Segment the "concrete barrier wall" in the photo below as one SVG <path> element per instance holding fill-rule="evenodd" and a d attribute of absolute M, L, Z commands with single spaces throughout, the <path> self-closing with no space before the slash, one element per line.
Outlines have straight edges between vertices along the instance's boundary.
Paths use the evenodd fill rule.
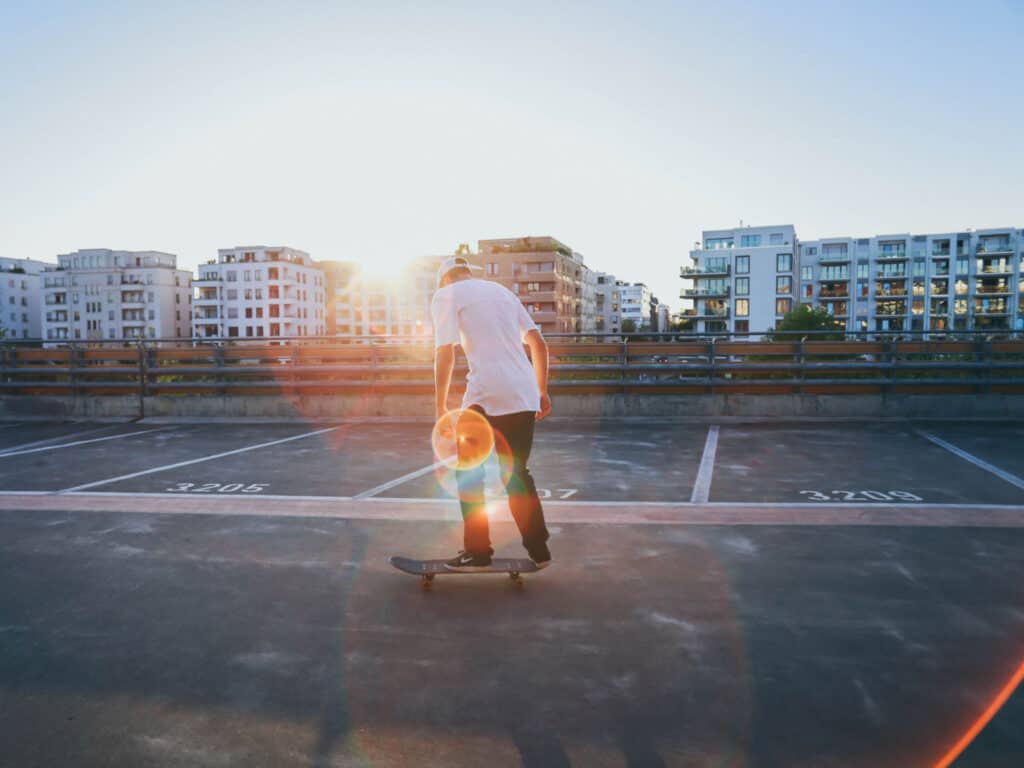
<path fill-rule="evenodd" d="M 1024 396 L 989 394 L 961 395 L 879 395 L 743 394 L 681 395 L 610 394 L 604 395 L 555 395 L 554 416 L 620 418 L 624 417 L 710 420 L 718 418 L 819 418 L 823 420 L 841 418 L 1024 419 Z M 302 397 L 252 396 L 202 396 L 147 397 L 142 404 L 136 396 L 75 397 L 71 396 L 0 396 L 0 418 L 7 420 L 131 420 L 141 418 L 192 419 L 388 419 L 433 420 L 433 398 L 429 395 L 351 395 Z"/>

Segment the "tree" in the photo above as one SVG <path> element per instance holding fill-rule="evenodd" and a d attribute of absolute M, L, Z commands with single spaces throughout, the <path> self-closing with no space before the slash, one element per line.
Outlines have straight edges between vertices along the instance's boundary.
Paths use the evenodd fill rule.
<path fill-rule="evenodd" d="M 632 333 L 636 332 L 636 325 L 635 321 L 631 318 L 627 318 L 622 320 L 621 329 L 621 333 Z"/>
<path fill-rule="evenodd" d="M 811 338 L 818 340 L 842 340 L 844 336 L 844 327 L 842 321 L 838 321 L 823 308 L 814 308 L 805 304 L 801 304 L 794 310 L 785 315 L 773 331 L 768 334 L 768 338 L 772 341 L 790 341 L 799 339 L 801 332 L 815 332 Z M 832 333 L 821 333 L 827 331 Z"/>

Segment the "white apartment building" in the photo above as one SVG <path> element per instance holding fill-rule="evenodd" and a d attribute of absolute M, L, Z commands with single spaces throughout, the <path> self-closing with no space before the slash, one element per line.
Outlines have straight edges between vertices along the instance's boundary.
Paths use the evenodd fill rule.
<path fill-rule="evenodd" d="M 324 263 L 329 285 L 329 310 L 332 320 L 329 331 L 340 337 L 389 336 L 431 339 L 433 334 L 430 307 L 436 284 L 437 270 L 444 256 L 425 256 L 413 260 L 402 267 L 395 276 L 387 277 L 376 275 L 352 262 Z"/>
<path fill-rule="evenodd" d="M 40 339 L 42 331 L 40 308 L 41 284 L 41 273 L 48 268 L 52 269 L 55 265 L 30 259 L 0 258 L 0 337 L 11 339 Z"/>
<path fill-rule="evenodd" d="M 596 305 L 598 273 L 586 266 L 583 255 L 577 252 L 573 252 L 573 259 L 579 264 L 581 273 L 580 280 L 580 301 L 579 305 L 580 311 L 579 318 L 580 322 L 578 332 L 585 333 L 594 333 L 597 329 L 597 310 Z"/>
<path fill-rule="evenodd" d="M 622 321 L 631 320 L 635 331 L 652 330 L 652 297 L 650 289 L 644 283 L 622 283 L 619 287 L 619 297 L 620 316 Z"/>
<path fill-rule="evenodd" d="M 323 271 L 314 264 L 308 253 L 290 247 L 239 246 L 218 250 L 218 258 L 198 267 L 198 278 L 194 282 L 197 292 L 194 302 L 193 336 L 205 338 L 252 338 L 321 336 L 326 333 L 326 280 Z"/>
<path fill-rule="evenodd" d="M 628 283 L 617 280 L 613 274 L 602 272 L 595 272 L 595 331 L 599 333 L 619 333 L 621 329 L 620 296 L 621 288 Z"/>
<path fill-rule="evenodd" d="M 1024 273 L 1021 265 L 1024 249 L 1024 229 L 1004 228 L 916 235 L 905 233 L 859 238 L 839 237 L 798 242 L 792 226 L 778 227 L 745 227 L 704 232 L 704 239 L 690 254 L 692 265 L 682 269 L 681 276 L 693 284 L 684 288 L 680 296 L 696 301 L 697 331 L 761 332 L 769 329 L 797 303 L 823 308 L 835 317 L 837 326 L 848 331 L 909 331 L 1024 330 Z"/>
<path fill-rule="evenodd" d="M 154 251 L 119 251 L 107 249 L 85 249 L 58 256 L 58 266 L 45 269 L 42 275 L 41 336 L 45 342 L 133 339 L 186 338 L 190 335 L 192 286 L 191 272 L 177 269 L 177 257 L 173 254 Z"/>
<path fill-rule="evenodd" d="M 696 332 L 716 332 L 755 333 L 769 331 L 782 316 L 792 310 L 794 304 L 797 261 L 797 241 L 794 227 L 790 225 L 765 227 L 746 227 L 705 231 L 702 239 L 690 253 L 691 264 L 681 268 L 680 276 L 685 280 L 681 298 L 694 301 Z"/>

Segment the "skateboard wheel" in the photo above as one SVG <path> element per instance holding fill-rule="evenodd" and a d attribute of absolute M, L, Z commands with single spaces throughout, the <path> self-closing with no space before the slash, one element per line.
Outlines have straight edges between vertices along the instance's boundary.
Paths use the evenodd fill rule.
<path fill-rule="evenodd" d="M 512 571 L 514 572 L 510 572 L 509 576 L 512 580 L 517 581 L 520 579 L 520 574 L 517 572 Z"/>

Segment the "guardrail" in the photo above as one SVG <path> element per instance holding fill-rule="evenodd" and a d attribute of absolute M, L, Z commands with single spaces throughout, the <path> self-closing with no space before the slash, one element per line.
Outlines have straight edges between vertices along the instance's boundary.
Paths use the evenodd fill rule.
<path fill-rule="evenodd" d="M 919 393 L 1024 393 L 1024 339 L 964 333 L 957 339 L 940 339 L 873 333 L 870 338 L 829 338 L 829 334 L 798 334 L 788 337 L 775 331 L 776 340 L 767 341 L 756 337 L 664 334 L 549 336 L 552 390 L 573 393 L 643 392 L 648 393 L 808 393 L 812 394 Z M 152 340 L 110 343 L 91 342 L 50 349 L 22 342 L 0 342 L 0 393 L 10 395 L 108 395 L 267 394 L 432 393 L 432 345 L 427 341 L 396 337 L 350 339 L 300 337 L 259 340 Z M 461 357 L 457 369 L 466 369 Z"/>

